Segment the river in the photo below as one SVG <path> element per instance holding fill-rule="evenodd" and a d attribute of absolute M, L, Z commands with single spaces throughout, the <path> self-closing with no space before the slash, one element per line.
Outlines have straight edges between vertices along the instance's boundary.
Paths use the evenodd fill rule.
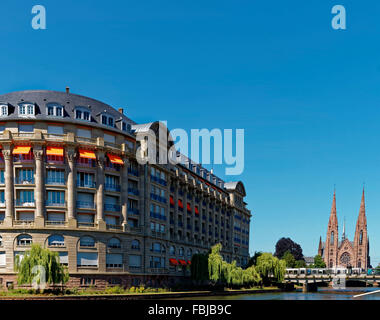
<path fill-rule="evenodd" d="M 379 290 L 380 288 L 376 288 L 372 287 L 365 288 L 361 287 L 362 288 L 348 288 L 339 290 L 327 288 L 319 288 L 318 292 L 303 293 L 302 291 L 286 292 L 268 293 L 246 294 L 219 296 L 192 297 L 186 298 L 180 298 L 180 300 L 380 300 L 380 292 L 378 293 L 371 294 L 356 298 L 353 298 L 353 296 L 359 294 Z"/>

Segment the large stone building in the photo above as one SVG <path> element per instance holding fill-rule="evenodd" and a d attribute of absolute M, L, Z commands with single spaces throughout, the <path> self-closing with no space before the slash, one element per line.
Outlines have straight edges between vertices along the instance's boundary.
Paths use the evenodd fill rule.
<path fill-rule="evenodd" d="M 157 129 L 159 122 L 138 125 L 123 114 L 123 109 L 116 110 L 100 101 L 70 93 L 68 87 L 65 92 L 43 91 L 24 91 L 5 94 L 0 97 L 0 285 L 9 285 L 15 282 L 14 262 L 16 254 L 22 257 L 34 242 L 59 253 L 61 263 L 67 265 L 70 275 L 70 285 L 79 286 L 117 284 L 128 286 L 144 283 L 149 286 L 173 282 L 186 275 L 193 253 L 207 252 L 214 243 L 223 243 L 222 255 L 228 261 L 236 260 L 239 265 L 244 265 L 248 259 L 249 228 L 251 215 L 244 202 L 245 190 L 241 182 L 226 183 L 211 172 L 190 160 L 182 164 L 150 164 L 140 165 L 136 160 L 136 133 Z"/>
<path fill-rule="evenodd" d="M 341 241 L 339 241 L 338 224 L 336 205 L 336 196 L 334 190 L 333 201 L 328 226 L 327 231 L 326 242 L 322 244 L 322 237 L 320 240 L 318 250 L 318 254 L 322 256 L 328 268 L 345 267 L 352 267 L 366 269 L 370 266 L 369 247 L 369 241 L 367 231 L 367 224 L 365 208 L 364 188 L 363 191 L 355 232 L 354 241 L 350 241 L 346 238 L 345 225 L 344 226 Z"/>

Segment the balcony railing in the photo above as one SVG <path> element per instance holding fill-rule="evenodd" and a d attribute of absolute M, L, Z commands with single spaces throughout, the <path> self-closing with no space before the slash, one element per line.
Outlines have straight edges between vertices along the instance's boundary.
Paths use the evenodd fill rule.
<path fill-rule="evenodd" d="M 15 202 L 15 206 L 31 207 L 35 206 L 35 204 L 34 199 L 29 201 L 20 200 L 16 199 Z"/>
<path fill-rule="evenodd" d="M 109 204 L 105 203 L 104 206 L 104 210 L 107 211 L 114 211 L 116 212 L 121 210 L 121 206 L 116 204 Z"/>
<path fill-rule="evenodd" d="M 108 230 L 122 230 L 122 226 L 121 225 L 111 224 L 107 224 L 106 226 Z"/>
<path fill-rule="evenodd" d="M 120 185 L 116 184 L 113 184 L 105 183 L 105 190 L 107 191 L 111 191 L 120 192 Z"/>
<path fill-rule="evenodd" d="M 139 214 L 139 210 L 135 208 L 128 208 L 128 214 L 140 215 Z"/>
<path fill-rule="evenodd" d="M 157 201 L 164 203 L 168 202 L 167 201 L 166 198 L 160 196 L 153 193 L 151 193 L 151 199 Z"/>
<path fill-rule="evenodd" d="M 137 196 L 139 195 L 139 190 L 135 188 L 129 187 L 128 188 L 128 194 L 134 195 Z"/>
<path fill-rule="evenodd" d="M 81 181 L 77 181 L 77 187 L 90 188 L 96 188 L 96 182 L 93 181 L 89 182 Z"/>
<path fill-rule="evenodd" d="M 76 201 L 76 204 L 78 208 L 91 209 L 95 209 L 96 207 L 95 203 L 94 202 L 82 201 Z"/>
<path fill-rule="evenodd" d="M 93 222 L 79 222 L 77 223 L 78 227 L 91 227 L 91 228 L 95 227 L 95 223 Z"/>
<path fill-rule="evenodd" d="M 67 222 L 65 221 L 45 221 L 45 225 L 48 226 L 66 226 L 67 224 Z"/>
<path fill-rule="evenodd" d="M 59 202 L 49 201 L 49 200 L 45 202 L 46 207 L 47 206 L 58 207 L 64 207 L 66 206 L 66 202 Z"/>
<path fill-rule="evenodd" d="M 158 183 L 164 186 L 168 185 L 167 184 L 167 182 L 165 180 L 152 175 L 151 176 L 151 181 Z"/>
<path fill-rule="evenodd" d="M 15 184 L 24 184 L 22 185 L 29 184 L 34 184 L 34 179 L 32 178 L 15 178 Z"/>
<path fill-rule="evenodd" d="M 33 226 L 34 224 L 34 220 L 14 220 L 13 223 L 16 226 Z"/>
<path fill-rule="evenodd" d="M 62 179 L 63 180 L 57 179 L 53 179 L 50 178 L 46 179 L 45 183 L 48 185 L 64 185 L 67 183 Z"/>

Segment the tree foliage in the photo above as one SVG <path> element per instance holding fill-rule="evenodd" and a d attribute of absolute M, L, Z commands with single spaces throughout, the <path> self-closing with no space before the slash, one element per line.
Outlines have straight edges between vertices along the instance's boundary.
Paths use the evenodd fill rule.
<path fill-rule="evenodd" d="M 326 268 L 326 265 L 323 259 L 320 255 L 316 255 L 314 259 L 314 267 L 317 268 Z"/>
<path fill-rule="evenodd" d="M 207 255 L 199 254 L 193 256 L 191 265 L 192 279 L 197 280 L 205 280 L 205 278 L 215 285 L 216 284 L 230 286 L 250 286 L 255 285 L 261 282 L 261 278 L 259 274 L 256 270 L 255 266 L 250 266 L 247 270 L 237 266 L 235 260 L 231 263 L 224 261 L 220 253 L 222 247 L 220 243 L 211 248 L 211 252 Z M 207 273 L 204 271 L 207 270 Z"/>
<path fill-rule="evenodd" d="M 282 258 L 286 263 L 286 267 L 289 268 L 294 268 L 296 264 L 296 261 L 294 257 L 290 252 L 289 250 L 287 251 L 286 251 Z"/>
<path fill-rule="evenodd" d="M 284 256 L 284 254 L 288 251 L 294 256 L 295 260 L 304 260 L 304 258 L 301 246 L 293 241 L 289 238 L 284 238 L 279 239 L 277 243 L 276 242 L 275 252 L 274 256 L 280 259 Z"/>
<path fill-rule="evenodd" d="M 283 282 L 284 278 L 286 266 L 286 260 L 281 260 L 274 256 L 270 253 L 264 253 L 258 257 L 257 262 L 256 269 L 259 273 L 265 283 L 269 283 L 272 276 L 277 282 Z"/>
<path fill-rule="evenodd" d="M 251 257 L 250 258 L 247 264 L 247 268 L 251 266 L 252 266 L 256 265 L 257 261 L 257 258 L 263 253 L 260 251 L 255 251 L 254 255 Z"/>
<path fill-rule="evenodd" d="M 30 251 L 26 251 L 21 261 L 19 256 L 17 255 L 15 259 L 15 271 L 18 272 L 18 284 L 31 284 L 35 278 L 38 285 L 42 279 L 48 284 L 62 284 L 67 282 L 69 278 L 68 272 L 65 269 L 59 262 L 59 256 L 58 252 L 53 252 L 47 249 L 43 249 L 39 244 L 33 244 Z M 42 266 L 45 271 L 45 279 L 41 278 L 41 269 L 37 266 Z"/>

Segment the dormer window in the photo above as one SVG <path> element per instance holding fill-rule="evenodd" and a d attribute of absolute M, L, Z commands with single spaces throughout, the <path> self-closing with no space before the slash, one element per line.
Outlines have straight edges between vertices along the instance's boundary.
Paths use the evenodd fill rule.
<path fill-rule="evenodd" d="M 89 109 L 88 109 L 84 107 L 76 107 L 75 110 L 75 119 L 79 120 L 90 121 L 90 113 Z"/>
<path fill-rule="evenodd" d="M 114 127 L 114 124 L 115 122 L 113 117 L 105 114 L 102 114 L 101 117 L 101 122 L 102 124 L 107 126 Z"/>
<path fill-rule="evenodd" d="M 35 114 L 35 105 L 31 103 L 23 103 L 19 105 L 19 115 L 22 116 L 34 116 Z"/>
<path fill-rule="evenodd" d="M 8 116 L 8 106 L 7 104 L 4 104 L 0 105 L 0 116 L 5 117 L 3 116 Z"/>
<path fill-rule="evenodd" d="M 53 103 L 47 105 L 47 115 L 49 116 L 62 117 L 63 115 L 63 107 L 61 105 Z"/>

